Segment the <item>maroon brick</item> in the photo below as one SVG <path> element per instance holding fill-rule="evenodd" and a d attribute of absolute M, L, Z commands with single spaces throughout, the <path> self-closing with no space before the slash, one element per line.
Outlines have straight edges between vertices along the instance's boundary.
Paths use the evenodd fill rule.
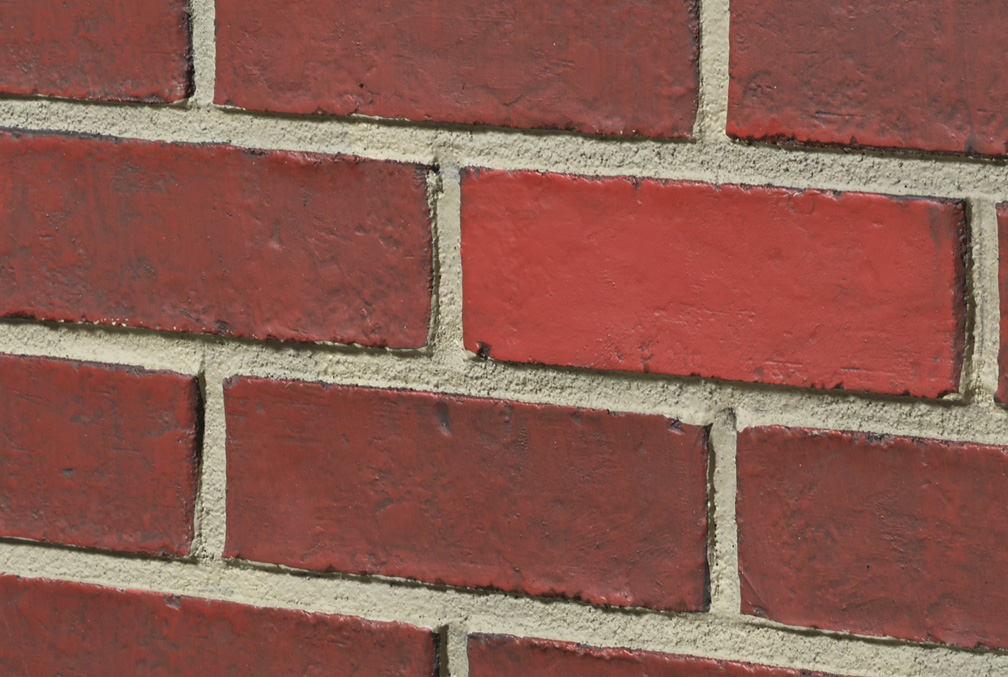
<path fill-rule="evenodd" d="M 1008 452 L 1005 448 L 909 438 L 771 427 L 744 430 L 738 437 L 738 484 L 737 505 L 742 611 L 788 624 L 977 647 L 1008 648 L 1008 554 L 1003 547 L 1008 535 L 1004 496 L 1008 487 Z"/>
<path fill-rule="evenodd" d="M 94 0 L 86 2 L 67 2 L 63 0 L 34 0 L 23 2 L 8 0 L 0 3 L 0 94 L 35 95 L 101 100 L 167 102 L 177 101 L 191 95 L 189 18 L 186 0 L 161 0 L 157 2 Z"/>
<path fill-rule="evenodd" d="M 431 677 L 435 676 L 436 639 L 430 631 L 397 623 L 379 623 L 351 617 L 245 606 L 232 603 L 100 587 L 41 579 L 29 580 L 0 575 L 0 671 L 7 675 L 81 674 L 248 675 L 395 675 Z"/>
<path fill-rule="evenodd" d="M 335 3 L 318 0 L 294 3 L 277 0 L 217 0 L 217 55 L 216 102 L 248 109 L 304 114 L 364 115 L 422 121 L 575 130 L 580 132 L 681 138 L 690 137 L 697 106 L 697 15 L 694 0 L 613 0 L 588 6 L 569 0 L 474 0 Z"/>
<path fill-rule="evenodd" d="M 468 643 L 469 677 L 497 677 L 501 675 L 524 675 L 530 677 L 565 677 L 572 675 L 585 677 L 814 677 L 820 673 L 734 662 L 614 648 L 598 648 L 539 639 L 518 638 L 505 635 L 487 635 L 478 634 L 470 636 Z"/>
<path fill-rule="evenodd" d="M 425 168 L 412 165 L 286 152 L 263 152 L 226 147 L 0 134 L 0 315 L 124 325 L 164 330 L 217 333 L 246 338 L 336 342 L 415 349 L 426 344 L 430 314 L 432 255 Z"/>
<path fill-rule="evenodd" d="M 48 359 L 2 356 L 0 364 L 0 536 L 130 552 L 179 556 L 189 554 L 192 537 L 199 448 L 198 389 L 195 378 L 164 372 L 152 372 L 133 368 L 101 366 Z"/>
<path fill-rule="evenodd" d="M 996 399 L 1002 403 L 1008 403 L 1008 203 L 998 205 L 997 212 L 999 239 L 999 272 L 1000 306 L 1001 317 L 1000 324 L 1000 338 L 999 357 L 1000 375 Z"/>
<path fill-rule="evenodd" d="M 405 577 L 435 583 L 577 598 L 595 603 L 696 611 L 704 607 L 706 560 L 706 431 L 657 417 L 431 394 L 240 378 L 226 383 L 228 520 L 225 556 L 316 570 Z"/>
<path fill-rule="evenodd" d="M 958 390 L 964 346 L 965 288 L 963 261 L 964 213 L 962 203 L 861 194 L 617 178 L 594 178 L 524 172 L 470 170 L 463 173 L 462 198 L 463 323 L 466 349 L 498 360 L 873 392 L 934 398 Z"/>
<path fill-rule="evenodd" d="M 1003 66 L 1003 36 L 1008 30 L 1008 10 L 1002 1 L 984 0 L 962 3 L 943 0 L 909 0 L 875 3 L 827 0 L 732 0 L 728 134 L 744 139 L 775 140 L 1005 156 L 1008 143 L 1008 75 Z"/>

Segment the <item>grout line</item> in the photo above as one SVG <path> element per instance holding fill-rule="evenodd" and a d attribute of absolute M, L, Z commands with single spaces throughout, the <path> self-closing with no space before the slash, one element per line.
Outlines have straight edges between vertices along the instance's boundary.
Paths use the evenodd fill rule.
<path fill-rule="evenodd" d="M 155 141 L 232 144 L 255 149 L 347 154 L 373 159 L 433 164 L 441 154 L 450 156 L 457 165 L 609 176 L 633 175 L 646 178 L 791 187 L 959 199 L 966 195 L 995 200 L 1008 200 L 1008 163 L 964 158 L 783 147 L 754 144 L 617 139 L 562 133 L 452 127 L 361 119 L 274 116 L 231 111 L 212 107 L 163 107 L 140 105 L 104 104 L 32 99 L 0 99 L 0 128 L 110 136 Z"/>
<path fill-rule="evenodd" d="M 442 677 L 469 677 L 468 648 L 468 631 L 462 623 L 456 621 L 447 624 L 443 638 L 447 645 L 445 653 L 446 663 L 442 668 Z"/>
<path fill-rule="evenodd" d="M 194 93 L 190 100 L 190 105 L 201 107 L 208 107 L 212 105 L 214 97 L 216 66 L 215 23 L 215 0 L 190 0 L 190 9 L 192 56 L 194 71 Z"/>
<path fill-rule="evenodd" d="M 197 498 L 195 508 L 196 530 L 193 552 L 197 559 L 204 561 L 220 560 L 224 551 L 226 527 L 226 440 L 223 381 L 226 376 L 213 350 L 208 350 L 205 368 L 200 375 L 200 385 L 203 396 L 203 440 Z"/>
<path fill-rule="evenodd" d="M 981 653 L 964 649 L 785 627 L 750 617 L 726 618 L 711 614 L 668 614 L 636 609 L 613 609 L 493 592 L 468 591 L 415 584 L 408 582 L 338 576 L 315 576 L 266 570 L 217 561 L 193 563 L 125 557 L 33 544 L 0 542 L 0 571 L 31 578 L 46 578 L 265 606 L 362 617 L 378 621 L 396 621 L 433 629 L 448 627 L 448 656 L 452 677 L 465 677 L 459 652 L 466 632 L 515 635 L 606 647 L 620 647 L 800 669 L 819 670 L 856 677 L 903 675 L 984 675 L 1008 673 L 1008 652 Z"/>
<path fill-rule="evenodd" d="M 709 440 L 709 535 L 708 558 L 710 568 L 711 614 L 737 617 L 740 613 L 741 599 L 738 563 L 737 529 L 735 501 L 736 497 L 736 434 L 734 414 L 730 411 L 723 411 L 718 414 L 711 428 Z"/>
<path fill-rule="evenodd" d="M 856 431 L 1008 446 L 1008 409 L 975 404 L 906 398 L 879 397 L 836 390 L 816 390 L 743 383 L 503 363 L 490 360 L 461 359 L 442 363 L 429 356 L 390 351 L 372 351 L 295 344 L 259 343 L 216 338 L 68 324 L 46 325 L 19 321 L 0 323 L 0 353 L 49 357 L 170 370 L 195 376 L 200 372 L 204 351 L 208 351 L 207 380 L 235 375 L 412 390 L 661 415 L 693 425 L 709 425 L 723 409 L 735 410 L 739 429 L 763 425 L 775 425 Z"/>
<path fill-rule="evenodd" d="M 699 4 L 699 95 L 697 117 L 694 129 L 694 138 L 712 142 L 727 143 L 726 129 L 729 80 L 729 0 L 696 0 Z"/>
<path fill-rule="evenodd" d="M 460 207 L 461 203 L 460 169 L 451 163 L 440 166 L 440 184 L 436 199 L 435 241 L 438 270 L 436 293 L 437 303 L 437 319 L 432 344 L 434 362 L 449 368 L 466 360 L 463 346 L 462 323 L 462 284 Z"/>
<path fill-rule="evenodd" d="M 996 204 L 990 200 L 974 199 L 969 202 L 970 224 L 970 245 L 967 269 L 971 322 L 966 335 L 971 340 L 967 350 L 968 361 L 964 370 L 964 390 L 971 400 L 981 406 L 994 406 L 994 396 L 998 387 L 999 375 L 998 359 L 1000 346 L 999 249 Z"/>

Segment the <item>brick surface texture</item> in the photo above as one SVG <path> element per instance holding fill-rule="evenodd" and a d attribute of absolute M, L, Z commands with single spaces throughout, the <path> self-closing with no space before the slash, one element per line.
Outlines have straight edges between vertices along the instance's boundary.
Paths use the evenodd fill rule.
<path fill-rule="evenodd" d="M 678 138 L 690 136 L 697 105 L 697 20 L 694 0 L 616 0 L 587 7 L 574 1 L 494 0 L 404 0 L 393 5 L 372 0 L 348 5 L 314 0 L 293 5 L 277 0 L 218 0 L 217 103 L 250 109 L 291 113 L 358 114 L 388 118 L 529 128 L 572 129 L 580 132 Z"/>
<path fill-rule="evenodd" d="M 301 568 L 399 576 L 437 583 L 577 598 L 599 603 L 697 611 L 704 605 L 706 522 L 706 431 L 657 416 L 643 416 L 480 399 L 248 379 L 231 382 L 225 392 L 228 436 L 228 538 L 225 555 Z"/>
<path fill-rule="evenodd" d="M 53 0 L 11 1 L 0 2 L 0 94 L 53 96 L 63 98 L 120 101 L 174 102 L 187 97 L 191 91 L 189 22 L 186 0 L 161 0 L 156 2 L 103 0 L 76 1 Z"/>
<path fill-rule="evenodd" d="M 1000 544 L 1008 538 L 1008 524 L 1002 498 L 1008 484 L 1008 448 L 852 433 L 771 427 L 747 429 L 738 435 L 738 522 L 743 611 L 793 625 L 984 647 L 1008 648 L 1008 624 L 1002 612 L 1008 599 L 1008 558 Z"/>
<path fill-rule="evenodd" d="M 500 635 L 483 635 L 475 634 L 470 636 L 468 644 L 469 677 L 495 677 L 505 674 L 519 674 L 537 677 L 566 677 L 573 674 L 582 677 L 699 677 L 827 677 L 818 673 L 732 662 L 615 648 L 597 648 L 574 644 Z"/>
<path fill-rule="evenodd" d="M 954 3 L 937 0 L 910 0 L 894 3 L 829 2 L 822 0 L 733 0 L 731 8 L 731 73 L 728 132 L 736 137 L 759 140 L 792 140 L 804 143 L 850 145 L 997 156 L 1008 155 L 1008 75 L 1002 65 L 999 45 L 1008 26 L 1008 14 L 1001 3 L 990 0 Z"/>
<path fill-rule="evenodd" d="M 2 356 L 0 360 L 0 497 L 0 537 L 22 538 L 69 545 L 157 555 L 188 555 L 192 538 L 199 445 L 199 395 L 196 379 L 175 374 L 35 358 Z"/>
<path fill-rule="evenodd" d="M 270 609 L 148 592 L 126 591 L 56 581 L 0 576 L 0 669 L 5 674 L 39 674 L 278 675 L 282 674 L 435 677 L 436 641 L 432 632 L 398 623 L 379 623 L 349 617 L 309 613 L 286 609 Z"/>
<path fill-rule="evenodd" d="M 1008 674 L 1008 68 L 1003 65 L 1008 4 L 1001 2 L 806 0 L 297 0 L 0 0 L 0 675 L 221 674 L 528 676 L 973 677 Z"/>
<path fill-rule="evenodd" d="M 430 311 L 431 241 L 424 169 L 417 166 L 283 152 L 255 152 L 236 148 L 9 134 L 0 133 L 0 161 L 8 167 L 0 179 L 0 256 L 7 274 L 0 278 L 0 314 L 237 336 L 417 348 L 426 344 Z"/>
<path fill-rule="evenodd" d="M 475 170 L 464 175 L 462 193 L 463 322 L 467 349 L 501 360 L 621 370 L 931 397 L 958 390 L 965 309 L 961 239 L 964 226 L 961 204 L 860 194 L 745 187 Z"/>

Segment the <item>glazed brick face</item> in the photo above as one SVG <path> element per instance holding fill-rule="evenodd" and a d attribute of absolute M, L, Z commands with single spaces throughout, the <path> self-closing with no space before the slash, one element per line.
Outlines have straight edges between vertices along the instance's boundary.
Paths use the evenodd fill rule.
<path fill-rule="evenodd" d="M 11 576 L 0 576 L 0 670 L 6 675 L 73 674 L 81 675 L 140 674 L 179 675 L 321 675 L 334 674 L 362 676 L 393 675 L 435 677 L 436 642 L 432 632 L 397 623 L 378 623 L 351 617 L 307 613 L 295 610 L 260 608 L 229 603 L 145 592 L 125 591 L 42 579 L 26 580 Z"/>
<path fill-rule="evenodd" d="M 0 537 L 32 539 L 45 542 L 147 554 L 181 556 L 189 554 L 192 539 L 199 447 L 199 394 L 195 378 L 168 373 L 37 358 L 1 356 L 0 365 Z"/>
<path fill-rule="evenodd" d="M 637 415 L 441 395 L 241 378 L 227 383 L 225 393 L 227 424 L 227 537 L 225 556 L 315 570 L 405 577 L 435 583 L 577 598 L 595 603 L 696 611 L 704 607 L 706 560 L 706 431 L 651 415 Z"/>
<path fill-rule="evenodd" d="M 813 0 L 732 0 L 728 134 L 741 138 L 905 149 L 909 150 L 1005 156 L 1008 143 L 1008 75 L 1003 66 L 1003 38 L 1008 29 L 1008 9 L 1001 1 L 948 2 L 944 0 L 904 0 L 900 2 L 865 2 Z"/>
<path fill-rule="evenodd" d="M 1003 612 L 1008 601 L 1008 561 L 1003 545 L 1008 539 L 1004 497 L 1008 484 L 1008 453 L 1004 448 L 929 440 L 773 427 L 746 429 L 739 434 L 737 511 L 743 611 L 787 624 L 973 647 L 1008 648 L 1008 620 Z"/>
<path fill-rule="evenodd" d="M 958 390 L 963 354 L 965 310 L 963 254 L 964 214 L 961 203 L 854 193 L 834 193 L 621 178 L 603 179 L 524 172 L 469 170 L 463 174 L 462 201 L 463 322 L 466 349 L 498 360 L 732 380 L 934 398 Z"/>
<path fill-rule="evenodd" d="M 393 4 L 371 0 L 357 3 L 309 2 L 290 3 L 279 0 L 217 0 L 217 54 L 216 103 L 249 109 L 304 114 L 363 115 L 435 122 L 575 130 L 579 132 L 681 138 L 690 136 L 697 107 L 697 20 L 694 0 L 614 0 L 589 6 L 568 0 L 402 0 Z"/>
<path fill-rule="evenodd" d="M 129 1 L 107 0 L 70 1 L 58 0 L 0 1 L 0 94 L 49 96 L 65 98 L 123 101 L 175 102 L 191 94 L 189 17 L 186 0 Z"/>
<path fill-rule="evenodd" d="M 613 648 L 595 648 L 582 645 L 499 635 L 471 635 L 468 642 L 469 677 L 496 677 L 509 674 L 519 674 L 531 677 L 567 677 L 573 674 L 582 677 L 827 677 L 819 673 L 717 660 Z"/>
<path fill-rule="evenodd" d="M 412 165 L 297 153 L 249 151 L 227 147 L 0 134 L 0 315 L 47 320 L 82 321 L 166 330 L 221 334 L 244 338 L 334 342 L 416 349 L 426 344 L 431 307 L 432 240 L 424 168 Z"/>

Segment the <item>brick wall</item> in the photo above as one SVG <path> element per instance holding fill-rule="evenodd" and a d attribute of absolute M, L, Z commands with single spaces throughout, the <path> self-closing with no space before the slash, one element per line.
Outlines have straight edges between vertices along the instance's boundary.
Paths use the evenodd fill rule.
<path fill-rule="evenodd" d="M 998 265 L 1008 234 L 1008 76 L 999 59 L 1008 13 L 999 3 L 694 0 L 363 2 L 41 0 L 0 4 L 0 517 L 0 670 L 4 675 L 146 673 L 496 675 L 1008 675 L 1008 318 L 1007 265 Z"/>

